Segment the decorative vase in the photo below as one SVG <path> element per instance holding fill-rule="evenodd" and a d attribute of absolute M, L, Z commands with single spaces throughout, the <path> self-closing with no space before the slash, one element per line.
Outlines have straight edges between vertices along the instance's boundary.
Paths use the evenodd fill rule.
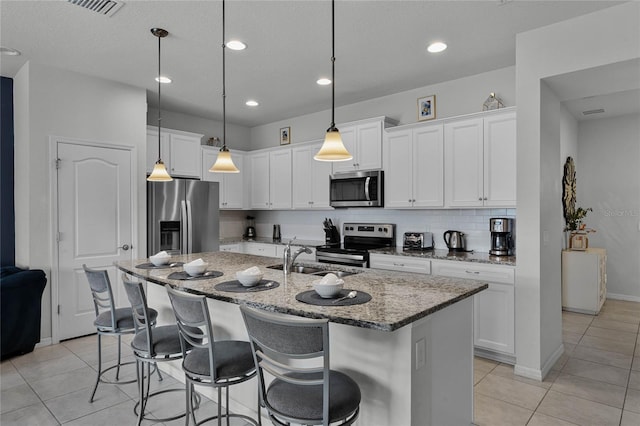
<path fill-rule="evenodd" d="M 587 233 L 578 231 L 571 233 L 570 244 L 570 250 L 585 251 L 588 247 L 588 240 Z"/>

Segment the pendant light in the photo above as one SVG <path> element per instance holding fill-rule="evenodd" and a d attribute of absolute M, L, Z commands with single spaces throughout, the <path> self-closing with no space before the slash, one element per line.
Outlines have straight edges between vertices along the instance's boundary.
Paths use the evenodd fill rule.
<path fill-rule="evenodd" d="M 158 85 L 158 126 L 158 159 L 155 164 L 151 174 L 147 179 L 147 181 L 172 181 L 173 179 L 167 171 L 164 163 L 161 159 L 161 83 L 161 39 L 168 35 L 168 31 L 160 28 L 152 28 L 151 33 L 158 38 L 158 79 L 157 77 Z"/>
<path fill-rule="evenodd" d="M 225 53 L 226 49 L 225 28 L 225 1 L 223 0 L 222 3 L 222 88 L 223 110 L 223 131 L 222 146 L 217 157 L 216 161 L 209 170 L 209 172 L 226 173 L 239 173 L 239 169 L 235 165 L 231 157 L 231 154 L 226 145 L 226 78 L 225 70 L 226 72 Z"/>
<path fill-rule="evenodd" d="M 331 59 L 332 67 L 332 98 L 331 121 L 330 127 L 327 131 L 324 142 L 321 148 L 313 158 L 318 161 L 329 161 L 334 162 L 351 160 L 353 158 L 344 145 L 339 130 L 336 128 L 334 119 L 335 107 L 335 20 L 335 2 L 332 0 L 332 55 Z"/>

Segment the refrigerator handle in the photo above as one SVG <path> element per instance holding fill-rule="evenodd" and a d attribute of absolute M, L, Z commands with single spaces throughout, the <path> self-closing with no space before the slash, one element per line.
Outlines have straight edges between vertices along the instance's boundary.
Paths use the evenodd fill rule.
<path fill-rule="evenodd" d="M 186 200 L 187 208 L 187 253 L 193 253 L 193 225 L 192 209 L 190 200 Z"/>
<path fill-rule="evenodd" d="M 180 251 L 182 255 L 188 253 L 187 248 L 187 228 L 186 230 L 188 220 L 187 211 L 187 206 L 184 200 L 181 203 L 181 215 L 180 220 L 181 240 L 181 244 Z"/>

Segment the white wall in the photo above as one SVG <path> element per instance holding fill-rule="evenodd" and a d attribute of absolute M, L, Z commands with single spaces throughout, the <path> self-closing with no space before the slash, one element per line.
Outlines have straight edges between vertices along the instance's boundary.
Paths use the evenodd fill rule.
<path fill-rule="evenodd" d="M 52 165 L 49 161 L 49 136 L 55 136 L 137 147 L 139 179 L 137 183 L 138 196 L 138 245 L 146 241 L 146 209 L 145 184 L 146 133 L 146 95 L 145 90 L 85 75 L 32 63 L 28 63 L 16 74 L 14 100 L 16 107 L 15 131 L 16 209 L 16 265 L 51 271 L 51 232 L 49 180 Z M 48 282 L 42 301 L 42 338 L 51 337 L 51 277 Z"/>
<path fill-rule="evenodd" d="M 576 163 L 578 160 L 578 123 L 577 121 L 564 105 L 561 105 L 560 112 L 560 155 L 561 165 L 560 174 L 563 175 L 564 171 L 564 164 L 569 156 L 573 158 Z"/>
<path fill-rule="evenodd" d="M 629 2 L 620 5 L 518 35 L 516 42 L 516 94 L 518 106 L 517 138 L 518 144 L 517 160 L 518 218 L 518 259 L 516 271 L 516 373 L 530 377 L 542 378 L 561 354 L 563 345 L 558 339 L 561 321 L 553 321 L 541 328 L 543 318 L 558 318 L 559 303 L 552 287 L 560 275 L 559 261 L 542 256 L 548 246 L 557 247 L 560 231 L 556 226 L 560 219 L 542 217 L 545 212 L 561 215 L 560 199 L 553 196 L 558 190 L 548 190 L 545 173 L 558 174 L 560 149 L 546 146 L 543 115 L 542 111 L 551 105 L 543 101 L 541 79 L 640 57 L 640 2 Z M 544 280 L 549 276 L 553 277 L 551 283 Z M 553 167 L 546 167 L 547 161 Z"/>
<path fill-rule="evenodd" d="M 613 118 L 583 121 L 579 125 L 579 138 L 578 151 L 581 163 L 576 167 L 577 181 L 577 205 L 594 208 L 584 221 L 588 227 L 596 229 L 596 233 L 589 234 L 589 246 L 607 248 L 607 282 L 609 297 L 621 298 L 640 301 L 640 115 L 635 114 Z"/>
<path fill-rule="evenodd" d="M 488 72 L 419 88 L 391 95 L 336 108 L 335 117 L 337 124 L 378 116 L 386 116 L 399 121 L 399 125 L 417 122 L 417 98 L 436 94 L 436 115 L 438 119 L 482 111 L 482 105 L 492 91 L 503 100 L 505 106 L 515 106 L 515 67 L 508 67 Z M 293 143 L 322 139 L 330 123 L 331 113 L 329 109 L 321 112 L 292 118 L 277 122 L 251 128 L 251 149 L 267 148 L 279 145 L 279 129 L 283 127 L 291 127 L 291 138 Z M 327 99 L 327 106 L 330 107 L 330 99 Z"/>
<path fill-rule="evenodd" d="M 206 144 L 207 140 L 212 137 L 217 137 L 222 139 L 223 129 L 223 123 L 220 121 L 163 110 L 161 113 L 161 126 L 165 128 L 203 134 L 205 134 L 201 143 Z M 247 150 L 251 150 L 251 132 L 249 128 L 227 122 L 226 130 L 227 136 L 227 144 L 230 149 Z M 158 110 L 150 107 L 147 113 L 147 123 L 151 126 L 157 126 L 158 120 Z"/>

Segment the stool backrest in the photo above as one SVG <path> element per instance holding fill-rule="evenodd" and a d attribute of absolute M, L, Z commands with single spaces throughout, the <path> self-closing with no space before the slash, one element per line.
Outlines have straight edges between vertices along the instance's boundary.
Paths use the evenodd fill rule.
<path fill-rule="evenodd" d="M 214 355 L 213 346 L 214 340 L 210 315 L 205 296 L 199 296 L 175 290 L 168 285 L 165 285 L 175 316 L 179 331 L 182 351 L 184 357 L 190 348 L 204 348 L 209 351 L 210 376 L 202 377 L 203 380 L 217 381 L 217 371 L 214 367 Z"/>
<path fill-rule="evenodd" d="M 261 399 L 266 408 L 273 413 L 278 411 L 269 405 L 266 396 L 267 385 L 264 379 L 264 371 L 281 380 L 298 385 L 323 385 L 323 416 L 324 424 L 328 424 L 329 414 L 329 376 L 330 372 L 329 349 L 329 336 L 328 319 L 313 319 L 281 315 L 241 305 L 240 308 L 248 333 L 253 352 L 255 365 L 258 372 L 259 388 Z M 314 366 L 301 366 L 300 362 L 295 362 L 302 359 L 309 360 L 315 360 Z"/>
<path fill-rule="evenodd" d="M 115 304 L 111 285 L 107 270 L 100 270 L 89 268 L 84 264 L 82 265 L 89 283 L 93 299 L 96 317 L 98 317 L 102 312 L 109 311 L 111 318 L 111 327 L 105 327 L 108 329 L 112 330 L 116 330 Z"/>
<path fill-rule="evenodd" d="M 124 273 L 122 277 L 124 287 L 131 305 L 134 322 L 135 332 L 137 334 L 142 331 L 146 332 L 147 337 L 146 341 L 147 345 L 147 353 L 149 357 L 155 357 L 156 353 L 153 349 L 153 331 L 152 322 L 149 313 L 146 297 L 142 283 L 130 281 Z"/>

